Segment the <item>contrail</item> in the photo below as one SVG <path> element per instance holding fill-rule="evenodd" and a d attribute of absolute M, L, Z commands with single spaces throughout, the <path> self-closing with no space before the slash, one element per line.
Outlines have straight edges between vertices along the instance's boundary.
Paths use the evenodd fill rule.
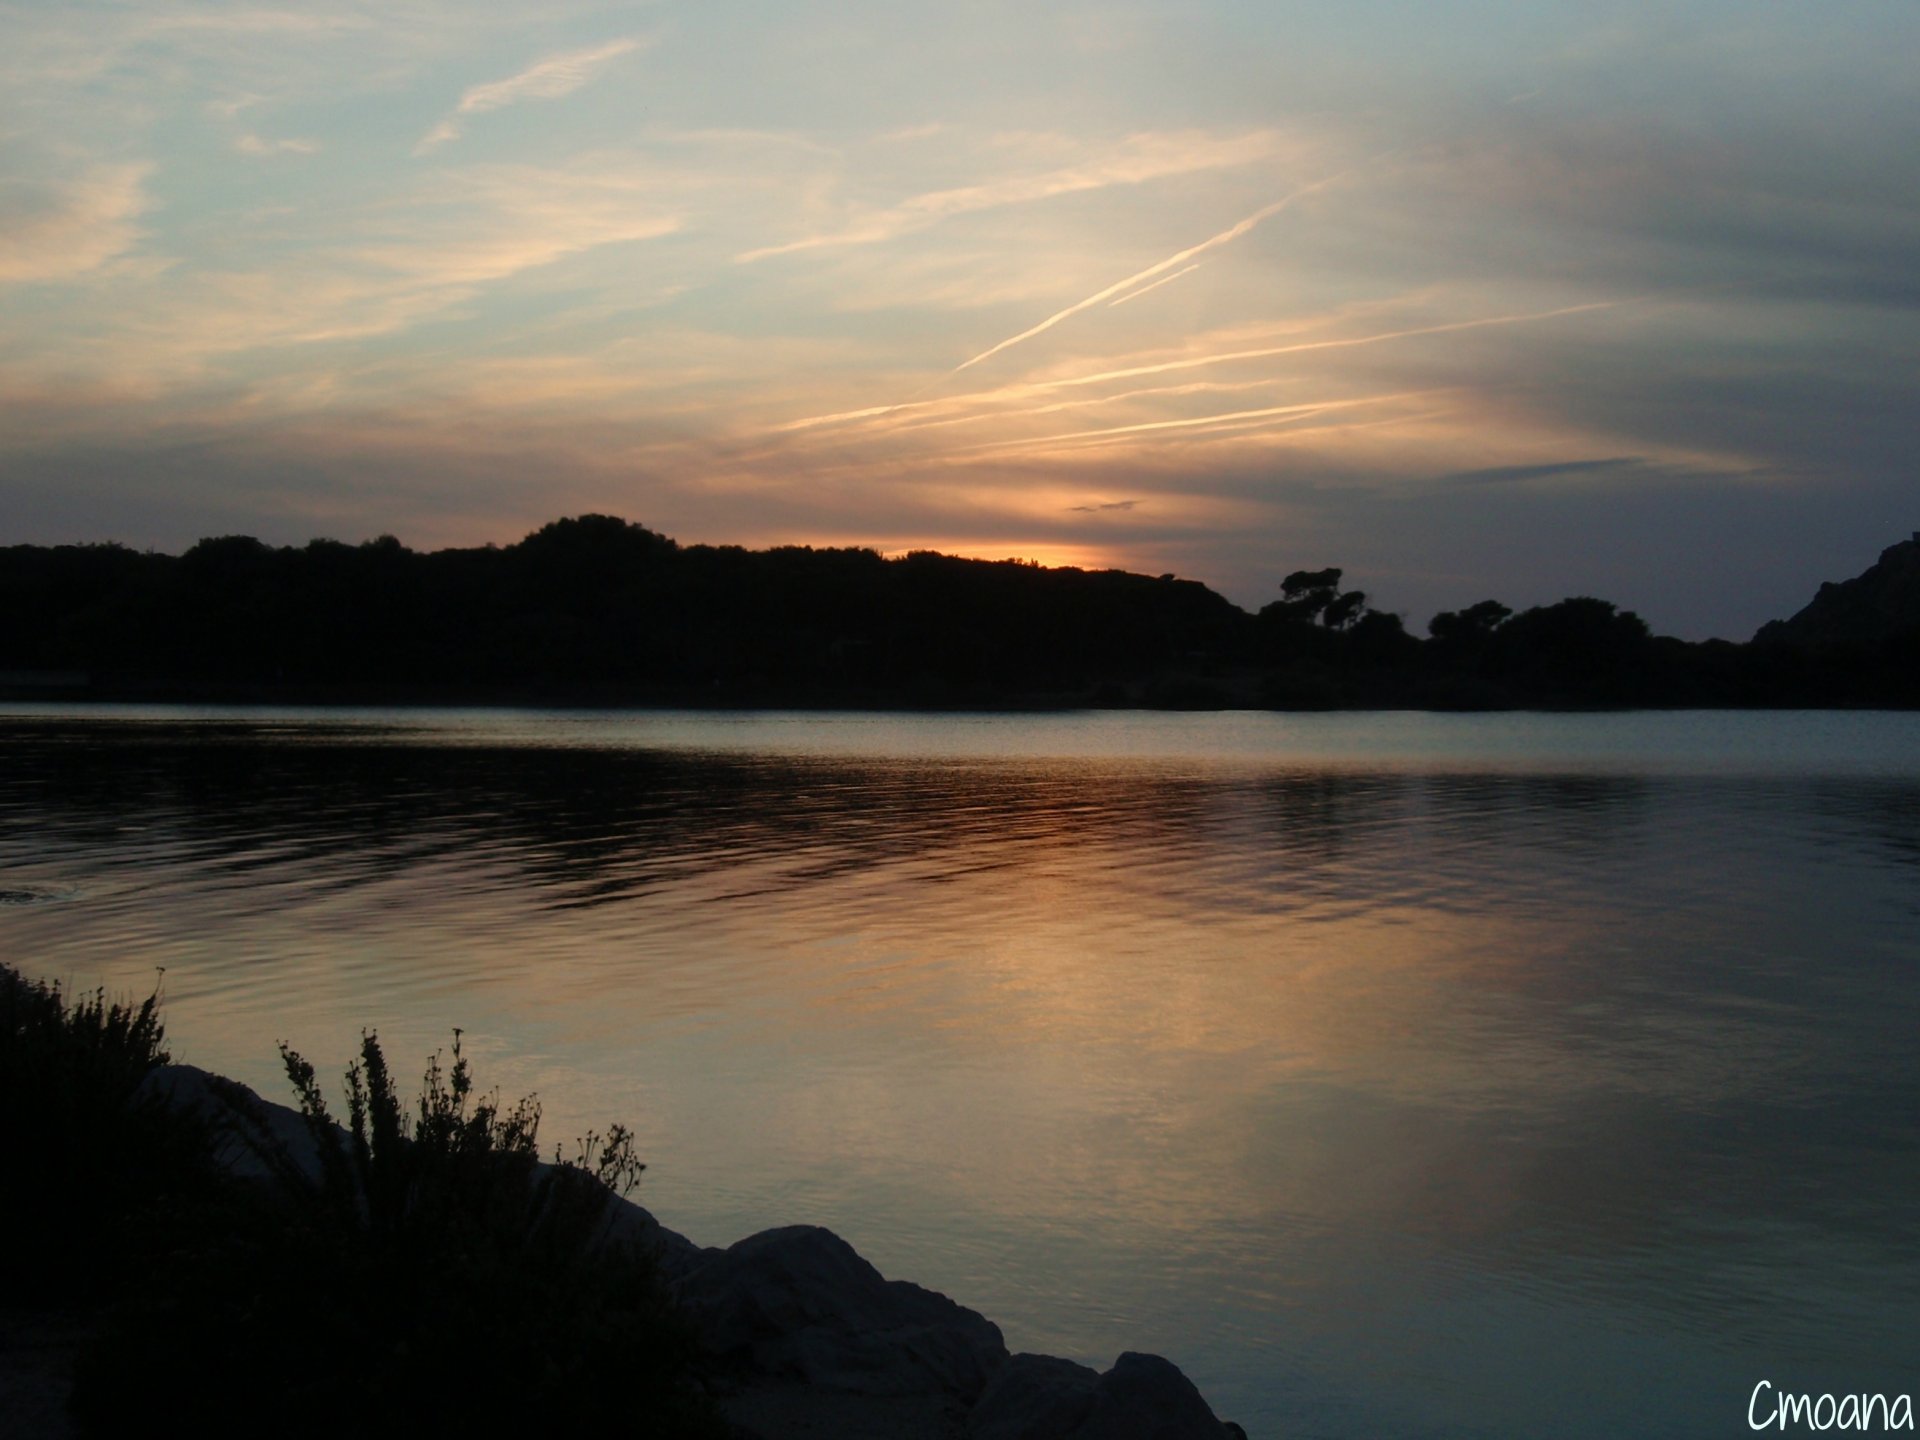
<path fill-rule="evenodd" d="M 1363 347 L 1398 340 L 1491 327 L 1524 324 L 1639 303 L 1645 296 L 1634 296 L 1621 299 L 1591 302 L 1545 310 L 1484 317 L 1349 337 L 1297 342 L 1287 345 L 1221 352 L 1048 380 L 1037 380 L 930 401 L 909 401 L 805 418 L 775 428 L 786 432 L 876 418 L 903 411 L 944 408 L 1005 396 L 1021 396 L 1245 360 L 1277 357 L 1326 349 Z"/>
<path fill-rule="evenodd" d="M 1028 382 L 1026 387 L 1035 390 L 1064 388 L 1251 359 L 1266 358 L 1326 349 L 1361 347 L 1396 340 L 1495 326 L 1526 323 L 1628 305 L 1642 297 L 1592 302 L 1543 311 L 1480 318 L 1372 334 L 1364 336 L 1302 342 L 1282 346 L 1224 352 L 1047 381 Z"/>
<path fill-rule="evenodd" d="M 1197 256 L 1241 237 L 1300 198 L 1324 188 L 1340 177 L 1336 175 L 1307 185 L 1260 209 L 1219 233 L 1058 312 L 1025 331 L 995 345 L 957 366 L 950 374 L 957 374 L 1050 329 L 1074 315 L 1123 293 L 1137 285 L 1192 260 Z"/>
<path fill-rule="evenodd" d="M 992 442 L 967 448 L 971 452 L 1031 446 L 1068 440 L 1210 426 L 1284 416 L 1307 416 L 1441 393 L 1443 390 L 1427 389 L 1395 392 L 1340 400 L 1307 402 L 1178 419 L 1137 423 L 1114 427 L 1106 427 L 1010 441 Z"/>
<path fill-rule="evenodd" d="M 890 434 L 909 434 L 931 429 L 1056 413 L 1066 410 L 1109 405 L 1149 396 L 1177 395 L 1272 388 L 1276 382 L 1268 378 L 1258 380 L 1232 383 L 1203 381 L 1183 385 L 1153 386 L 1094 397 L 1060 401 L 1016 410 L 980 410 L 955 416 L 914 421 L 892 427 Z"/>
<path fill-rule="evenodd" d="M 804 418 L 774 427 L 775 434 L 882 416 L 904 408 L 919 408 L 911 402 L 872 406 L 854 410 Z"/>
<path fill-rule="evenodd" d="M 1210 433 L 1234 434 L 1248 431 L 1319 435 L 1413 423 L 1454 413 L 1444 408 L 1406 413 L 1373 420 L 1310 424 L 1326 411 L 1343 406 L 1318 406 L 1304 413 L 1280 416 L 1271 424 L 1261 424 L 1261 412 L 1211 417 L 1189 423 L 1195 426 L 1205 425 Z M 1134 427 L 1119 427 L 1111 430 L 1080 432 L 1051 437 L 1039 437 L 1023 442 L 998 442 L 990 446 L 978 446 L 952 453 L 965 454 L 991 449 L 1017 454 L 1066 450 L 1079 451 L 1123 445 L 1135 438 Z"/>
<path fill-rule="evenodd" d="M 1138 298 L 1199 268 L 1202 262 L 1195 262 L 1146 286 L 1111 301 L 1108 308 L 1114 308 Z"/>

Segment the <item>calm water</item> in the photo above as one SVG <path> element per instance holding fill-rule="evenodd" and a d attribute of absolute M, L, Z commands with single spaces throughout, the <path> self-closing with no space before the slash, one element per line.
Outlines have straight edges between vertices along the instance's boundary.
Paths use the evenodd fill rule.
<path fill-rule="evenodd" d="M 283 1097 L 276 1039 L 337 1073 L 366 1025 L 404 1070 L 464 1026 L 482 1080 L 544 1097 L 549 1139 L 625 1118 L 652 1164 L 638 1198 L 704 1244 L 803 1219 L 832 1226 L 891 1274 L 934 1286 L 998 1319 L 1012 1345 L 1108 1364 L 1123 1347 L 1166 1352 L 1256 1436 L 1742 1434 L 1755 1381 L 1797 1391 L 1920 1390 L 1920 715 L 1836 715 L 906 717 L 0 709 L 0 953 L 30 973 L 140 992 L 164 964 L 174 1052 Z"/>

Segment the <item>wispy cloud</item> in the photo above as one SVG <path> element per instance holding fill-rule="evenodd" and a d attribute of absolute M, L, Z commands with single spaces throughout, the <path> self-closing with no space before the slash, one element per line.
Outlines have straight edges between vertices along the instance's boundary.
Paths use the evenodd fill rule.
<path fill-rule="evenodd" d="M 202 108 L 210 116 L 218 120 L 229 121 L 234 119 L 243 111 L 263 103 L 263 97 L 256 94 L 243 94 L 224 99 L 205 102 Z"/>
<path fill-rule="evenodd" d="M 1350 348 L 1379 344 L 1391 341 L 1498 326 L 1515 325 L 1616 308 L 1634 302 L 1634 298 L 1590 302 L 1543 311 L 1515 313 L 1376 333 L 1368 335 L 1298 342 L 1287 345 L 1225 351 L 1053 380 L 1029 382 L 1023 389 L 1046 389 L 1100 383 L 1225 363 L 1283 356 L 1313 351 Z M 1021 336 L 968 362 L 968 366 L 1025 337 Z M 1083 303 L 1072 311 L 1087 307 Z"/>
<path fill-rule="evenodd" d="M 573 171 L 501 166 L 456 170 L 417 184 L 408 204 L 344 209 L 328 218 L 332 231 L 301 236 L 290 250 L 278 234 L 287 217 L 265 214 L 255 228 L 236 231 L 236 251 L 249 261 L 244 269 L 180 260 L 165 285 L 130 289 L 116 298 L 112 327 L 84 327 L 40 337 L 32 354 L 43 367 L 140 384 L 202 385 L 228 378 L 256 393 L 271 373 L 288 370 L 285 394 L 318 394 L 293 382 L 295 373 L 337 362 L 293 353 L 303 348 L 346 345 L 469 318 L 490 290 L 538 269 L 607 247 L 669 236 L 680 223 L 642 179 L 614 177 L 588 166 Z M 72 253 L 79 233 L 98 238 L 79 218 L 96 206 L 67 216 L 63 251 L 46 238 L 41 279 L 58 253 L 70 269 L 88 257 Z M 398 366 L 417 389 L 446 367 Z M 401 387 L 385 376 L 376 387 L 383 395 Z"/>
<path fill-rule="evenodd" d="M 1037 443 L 1051 444 L 1066 441 L 1245 424 L 1249 422 L 1313 417 L 1325 413 L 1404 400 L 1439 392 L 1429 391 L 1407 391 L 1379 395 L 1287 405 L 1073 431 L 1048 436 L 1039 442 L 1031 438 L 993 442 L 970 448 L 977 451 L 986 451 L 1028 448 Z"/>
<path fill-rule="evenodd" d="M 76 178 L 62 181 L 0 180 L 0 282 L 65 281 L 94 271 L 125 252 L 137 242 L 141 233 L 134 221 L 147 206 L 143 185 L 149 167 L 139 164 L 99 165 Z"/>
<path fill-rule="evenodd" d="M 404 222 L 393 224 L 387 237 L 352 247 L 351 258 L 422 284 L 460 286 L 495 281 L 599 246 L 659 238 L 680 229 L 680 216 L 665 209 L 647 177 L 630 177 L 584 165 L 554 170 L 520 166 L 487 166 L 458 171 L 425 190 L 422 206 Z"/>
<path fill-rule="evenodd" d="M 1117 406 L 1145 399 L 1181 398 L 1204 394 L 1230 393 L 1275 388 L 1276 382 L 1272 377 L 1240 382 L 1200 381 L 1177 385 L 1152 386 L 1019 408 L 990 408 L 986 405 L 959 414 L 932 418 L 910 417 L 889 427 L 896 433 L 909 432 L 1004 421 L 1066 412 L 1070 410 Z M 1034 393 L 1046 384 L 1038 381 L 1033 386 L 1011 386 L 982 399 L 1017 399 Z"/>
<path fill-rule="evenodd" d="M 825 248 L 875 244 L 924 229 L 954 216 L 1116 186 L 1137 185 L 1174 175 L 1241 166 L 1269 158 L 1279 149 L 1279 136 L 1267 130 L 1223 138 L 1189 132 L 1133 135 L 1118 151 L 1068 166 L 1031 174 L 1002 177 L 973 185 L 924 193 L 889 207 L 861 211 L 838 229 L 747 251 L 736 258 L 747 263 L 792 253 Z"/>
<path fill-rule="evenodd" d="M 1039 323 L 983 351 L 956 367 L 952 373 L 957 374 L 1043 333 L 1076 314 L 1131 290 L 1138 285 L 1186 263 L 1200 255 L 1238 239 L 1300 199 L 1326 187 L 1341 177 L 1333 176 L 1302 187 L 1258 210 L 1218 233 L 1051 315 Z"/>
<path fill-rule="evenodd" d="M 316 154 L 321 148 L 319 143 L 310 139 L 292 138 L 268 140 L 252 133 L 244 133 L 234 141 L 234 148 L 240 153 L 257 157 L 267 157 L 279 154 Z"/>
<path fill-rule="evenodd" d="M 1235 416 L 1217 417 L 1201 428 L 1175 430 L 1164 458 L 1177 470 L 1191 465 L 1196 445 L 1271 449 L 1286 446 L 1312 454 L 1323 464 L 1331 453 L 1327 443 L 1333 436 L 1348 437 L 1358 432 L 1390 430 L 1420 434 L 1422 443 L 1440 445 L 1456 444 L 1459 434 L 1426 423 L 1452 420 L 1459 414 L 1454 406 L 1397 412 L 1371 419 L 1353 420 L 1324 417 L 1331 407 L 1322 407 L 1275 419 Z M 1075 462 L 1087 452 L 1119 452 L 1130 466 L 1140 467 L 1136 479 L 1151 473 L 1146 467 L 1149 448 L 1158 437 L 1123 428 L 1110 431 L 1034 439 L 1017 446 L 1010 441 L 996 459 L 1054 459 Z M 1103 457 L 1100 462 L 1103 468 L 1113 462 Z"/>
<path fill-rule="evenodd" d="M 151 32 L 202 30 L 233 34 L 275 36 L 302 36 L 373 28 L 377 23 L 371 16 L 342 13 L 315 13 L 317 11 L 257 9 L 199 9 L 155 16 L 145 20 L 144 27 Z"/>
<path fill-rule="evenodd" d="M 800 432 L 825 427 L 864 425 L 898 416 L 970 410 L 1007 401 L 1017 401 L 1059 391 L 1233 363 L 1285 357 L 1319 351 L 1361 348 L 1403 340 L 1495 327 L 1522 325 L 1618 308 L 1638 302 L 1639 296 L 1530 311 L 1516 312 L 1346 336 L 1297 341 L 1282 345 L 1223 348 L 1138 364 L 1119 365 L 1078 373 L 1025 379 L 991 389 L 921 400 L 911 400 L 801 418 L 776 426 L 776 433 Z M 1090 403 L 1169 391 L 1155 389 L 1127 392 Z M 1046 413 L 1066 406 L 1056 405 L 1016 413 Z M 1219 344 L 1219 335 L 1198 338 Z"/>
<path fill-rule="evenodd" d="M 1140 297 L 1188 274 L 1200 268 L 1202 262 L 1195 262 L 1138 289 L 1113 300 L 1109 304 L 1109 308 L 1116 308 Z"/>
<path fill-rule="evenodd" d="M 413 153 L 421 155 L 460 137 L 463 117 L 499 109 L 525 101 L 559 99 L 587 85 L 611 61 L 642 48 L 645 43 L 640 37 L 625 37 L 597 47 L 547 57 L 514 76 L 469 87 L 454 110 L 417 144 Z"/>
<path fill-rule="evenodd" d="M 1616 456 L 1606 458 L 1490 467 L 1456 472 L 1439 477 L 1439 483 L 1476 485 L 1521 483 L 1534 480 L 1562 478 L 1569 476 L 1589 476 L 1597 472 L 1611 472 L 1633 467 L 1644 467 L 1646 458 L 1638 456 Z"/>

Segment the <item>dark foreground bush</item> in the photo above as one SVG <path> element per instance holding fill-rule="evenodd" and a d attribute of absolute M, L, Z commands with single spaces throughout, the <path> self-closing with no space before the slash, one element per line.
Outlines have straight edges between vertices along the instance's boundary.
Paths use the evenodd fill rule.
<path fill-rule="evenodd" d="M 143 1002 L 109 1001 L 101 989 L 70 1001 L 60 985 L 27 980 L 10 967 L 0 966 L 0 1167 L 0 1222 L 8 1241 L 0 1247 L 0 1295 L 29 1304 L 85 1303 L 112 1292 L 139 1261 L 154 1208 L 205 1176 L 206 1144 L 197 1126 L 156 1106 L 133 1104 L 134 1093 L 147 1073 L 168 1060 L 159 1013 L 159 986 Z"/>
<path fill-rule="evenodd" d="M 94 1434 L 130 1433 L 153 1418 L 158 1395 L 170 1420 L 205 1433 L 378 1434 L 464 1424 L 477 1433 L 564 1433 L 591 1425 L 598 1433 L 671 1436 L 723 1434 L 692 1374 L 693 1351 L 650 1257 L 611 1243 L 606 1229 L 616 1191 L 632 1187 L 640 1171 L 625 1130 L 584 1140 L 574 1160 L 541 1166 L 537 1156 L 538 1109 L 530 1099 L 503 1109 L 496 1095 L 477 1098 L 457 1037 L 450 1071 L 431 1063 L 413 1114 L 401 1105 L 376 1038 L 369 1034 L 347 1078 L 345 1129 L 335 1126 L 308 1062 L 282 1047 L 314 1150 L 304 1160 L 257 1123 L 240 1128 L 274 1180 L 209 1204 L 176 1234 L 150 1285 L 120 1311 L 81 1364 L 73 1399 L 76 1418 Z"/>

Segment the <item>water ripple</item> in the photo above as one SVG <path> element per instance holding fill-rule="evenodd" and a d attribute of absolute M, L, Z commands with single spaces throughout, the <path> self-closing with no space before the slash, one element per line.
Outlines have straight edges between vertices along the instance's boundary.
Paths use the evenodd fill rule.
<path fill-rule="evenodd" d="M 166 964 L 176 1050 L 271 1087 L 274 1038 L 343 1058 L 366 1024 L 422 1057 L 462 1023 L 490 1080 L 544 1093 L 556 1131 L 629 1117 L 650 1157 L 649 1201 L 705 1242 L 791 1219 L 835 1224 L 884 1265 L 987 1309 L 1016 1343 L 1105 1362 L 1126 1345 L 1169 1351 L 1267 1431 L 1302 1413 L 1351 1434 L 1419 1414 L 1498 1415 L 1514 1362 L 1594 1434 L 1634 1426 L 1590 1399 L 1599 1356 L 1680 1412 L 1755 1363 L 1857 1363 L 1863 1377 L 1902 1358 L 1920 1287 L 1920 1068 L 1910 1040 L 1920 1013 L 1920 753 L 1908 718 L 1521 717 L 902 717 L 316 716 L 115 719 L 102 714 L 0 720 L 0 945 L 37 974 L 139 988 Z"/>

